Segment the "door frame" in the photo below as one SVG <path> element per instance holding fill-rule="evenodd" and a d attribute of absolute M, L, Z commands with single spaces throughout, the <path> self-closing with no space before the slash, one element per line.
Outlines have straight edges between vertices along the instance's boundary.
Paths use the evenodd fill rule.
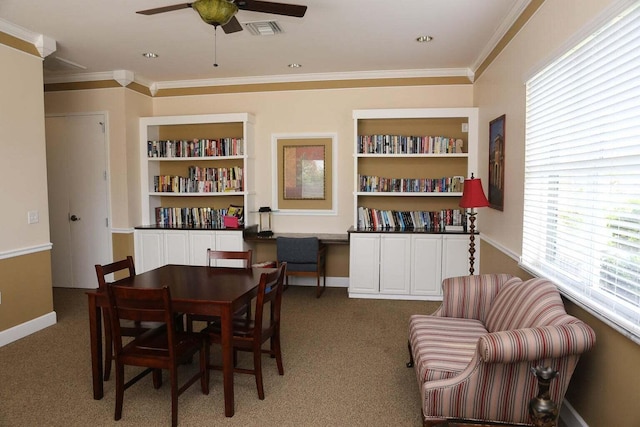
<path fill-rule="evenodd" d="M 106 179 L 106 190 L 107 216 L 108 224 L 107 231 L 108 235 L 107 242 L 108 261 L 113 263 L 113 225 L 112 220 L 111 181 L 110 146 L 110 128 L 109 111 L 104 110 L 100 111 L 68 112 L 45 114 L 45 122 L 46 118 L 61 117 L 72 117 L 85 116 L 102 115 L 104 118 L 104 137 L 105 139 L 104 148 Z"/>

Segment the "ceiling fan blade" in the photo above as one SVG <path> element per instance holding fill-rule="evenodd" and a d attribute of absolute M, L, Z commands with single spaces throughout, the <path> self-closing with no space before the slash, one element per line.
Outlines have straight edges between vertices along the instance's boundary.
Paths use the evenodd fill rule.
<path fill-rule="evenodd" d="M 259 12 L 282 15 L 296 17 L 303 17 L 307 9 L 307 6 L 297 5 L 255 0 L 238 0 L 235 2 L 239 9 L 244 10 Z"/>
<path fill-rule="evenodd" d="M 182 3 L 184 4 L 179 4 L 167 6 L 151 9 L 141 11 L 137 11 L 136 13 L 146 15 L 152 15 L 160 13 L 168 12 L 192 7 L 192 3 Z"/>
<path fill-rule="evenodd" d="M 221 26 L 225 34 L 228 34 L 238 32 L 243 30 L 242 26 L 241 25 L 235 16 L 233 16 L 227 24 Z"/>

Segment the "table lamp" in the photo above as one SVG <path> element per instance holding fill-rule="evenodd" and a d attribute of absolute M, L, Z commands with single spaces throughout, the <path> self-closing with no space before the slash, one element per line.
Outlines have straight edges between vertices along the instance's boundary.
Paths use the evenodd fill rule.
<path fill-rule="evenodd" d="M 258 212 L 259 214 L 259 225 L 258 236 L 263 237 L 271 237 L 275 233 L 271 230 L 272 216 L 272 211 L 270 207 L 260 207 Z"/>
<path fill-rule="evenodd" d="M 474 255 L 475 251 L 474 235 L 475 227 L 475 217 L 477 214 L 474 209 L 476 208 L 490 206 L 482 187 L 481 180 L 474 177 L 472 172 L 471 178 L 464 181 L 463 194 L 460 201 L 459 206 L 466 209 L 471 209 L 468 214 L 469 220 L 470 243 L 469 247 L 470 275 L 473 275 L 474 271 L 474 263 L 475 259 Z"/>

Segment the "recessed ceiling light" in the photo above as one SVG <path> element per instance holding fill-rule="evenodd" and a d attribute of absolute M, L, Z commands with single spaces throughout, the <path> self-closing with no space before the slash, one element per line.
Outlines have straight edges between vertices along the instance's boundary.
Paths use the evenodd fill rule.
<path fill-rule="evenodd" d="M 425 42 L 429 42 L 433 40 L 433 38 L 432 36 L 424 35 L 416 38 L 416 41 L 421 43 Z"/>
<path fill-rule="evenodd" d="M 159 57 L 158 56 L 158 54 L 150 52 L 146 52 L 142 54 L 145 58 L 150 58 L 150 59 Z"/>
<path fill-rule="evenodd" d="M 303 66 L 300 64 L 296 63 L 292 63 L 287 66 L 290 68 L 300 68 Z"/>

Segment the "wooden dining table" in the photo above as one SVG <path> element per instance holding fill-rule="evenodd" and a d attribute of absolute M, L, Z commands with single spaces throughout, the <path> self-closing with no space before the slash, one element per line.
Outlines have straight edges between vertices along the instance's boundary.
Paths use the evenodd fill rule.
<path fill-rule="evenodd" d="M 116 281 L 117 285 L 124 285 L 139 288 L 159 288 L 165 286 L 170 287 L 173 311 L 177 313 L 182 313 L 219 316 L 221 320 L 221 342 L 225 413 L 228 418 L 234 415 L 234 375 L 232 337 L 232 320 L 234 312 L 257 295 L 258 286 L 261 274 L 276 270 L 272 268 L 253 268 L 249 269 L 178 265 L 166 265 L 159 268 Z M 94 399 L 101 399 L 104 394 L 103 384 L 102 309 L 107 308 L 107 297 L 105 292 L 98 290 L 86 292 L 88 296 L 93 390 Z"/>

